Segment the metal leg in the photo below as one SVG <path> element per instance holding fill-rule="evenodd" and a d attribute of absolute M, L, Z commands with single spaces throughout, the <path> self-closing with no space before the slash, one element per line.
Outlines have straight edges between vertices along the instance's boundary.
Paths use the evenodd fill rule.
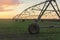
<path fill-rule="evenodd" d="M 59 17 L 60 16 L 60 12 L 57 2 L 55 2 L 57 8 L 59 13 Z M 59 18 L 60 20 L 60 17 Z"/>
<path fill-rule="evenodd" d="M 51 2 L 51 4 L 54 10 L 60 19 L 60 16 L 55 8 Z"/>
<path fill-rule="evenodd" d="M 40 15 L 43 11 L 46 5 L 46 3 L 45 3 L 40 13 Z"/>
<path fill-rule="evenodd" d="M 50 3 L 50 1 L 44 10 L 41 11 L 44 11 L 40 13 L 38 17 L 38 22 L 42 16 L 48 7 Z"/>
<path fill-rule="evenodd" d="M 60 12 L 57 2 L 55 2 L 57 8 L 59 12 L 60 14 Z"/>

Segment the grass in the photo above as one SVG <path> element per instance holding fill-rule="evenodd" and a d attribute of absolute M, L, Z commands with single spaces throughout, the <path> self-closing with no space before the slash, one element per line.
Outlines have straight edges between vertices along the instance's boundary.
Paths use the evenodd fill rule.
<path fill-rule="evenodd" d="M 27 20 L 24 22 L 20 21 L 16 22 L 12 20 L 0 20 L 0 40 L 18 40 L 16 39 L 21 40 L 60 40 L 59 36 L 60 38 L 60 28 L 40 28 L 40 33 L 35 35 L 30 35 L 28 32 L 28 28 L 29 24 L 33 23 L 35 21 L 31 20 Z M 49 21 L 51 22 L 46 21 L 42 22 L 40 21 L 39 23 L 40 27 L 48 27 L 54 25 L 52 26 L 59 27 L 60 26 L 60 22 L 53 22 Z"/>

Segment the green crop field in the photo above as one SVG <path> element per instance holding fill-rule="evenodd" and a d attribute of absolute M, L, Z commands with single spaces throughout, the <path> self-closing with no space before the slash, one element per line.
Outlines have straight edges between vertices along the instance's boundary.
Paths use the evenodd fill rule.
<path fill-rule="evenodd" d="M 60 40 L 60 30 L 59 25 L 60 27 L 60 22 L 56 22 L 50 21 L 49 22 L 47 21 L 41 22 L 40 20 L 39 24 L 41 28 L 40 29 L 40 33 L 38 34 L 33 35 L 29 34 L 28 29 L 29 24 L 33 23 L 35 21 L 31 20 L 27 20 L 23 22 L 20 20 L 16 22 L 17 21 L 11 20 L 0 20 L 0 40 Z M 50 26 L 55 26 L 53 28 L 49 28 L 49 25 Z M 48 28 L 44 28 L 44 27 L 48 27 Z M 56 28 L 57 27 L 59 28 Z"/>

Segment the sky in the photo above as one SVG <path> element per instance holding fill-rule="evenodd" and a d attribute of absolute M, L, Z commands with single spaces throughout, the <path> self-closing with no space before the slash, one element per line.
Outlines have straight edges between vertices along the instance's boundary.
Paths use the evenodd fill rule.
<path fill-rule="evenodd" d="M 38 3 L 45 1 L 46 0 L 0 0 L 0 19 L 7 19 L 12 18 L 16 15 L 21 13 L 23 10 L 32 5 Z M 58 0 L 57 3 L 58 1 L 58 6 L 60 2 L 59 0 Z"/>

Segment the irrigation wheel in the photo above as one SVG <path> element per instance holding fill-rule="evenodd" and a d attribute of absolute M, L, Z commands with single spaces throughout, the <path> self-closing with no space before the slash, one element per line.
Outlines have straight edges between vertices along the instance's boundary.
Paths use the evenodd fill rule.
<path fill-rule="evenodd" d="M 38 34 L 40 29 L 38 23 L 34 23 L 30 24 L 28 28 L 28 32 L 31 34 Z"/>

